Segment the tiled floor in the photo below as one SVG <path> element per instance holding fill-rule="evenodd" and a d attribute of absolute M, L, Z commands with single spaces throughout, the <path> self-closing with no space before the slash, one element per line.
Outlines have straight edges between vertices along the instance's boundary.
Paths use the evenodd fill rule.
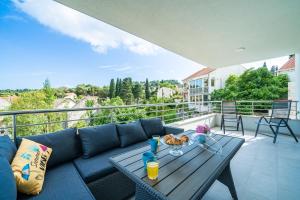
<path fill-rule="evenodd" d="M 255 138 L 253 132 L 246 132 L 244 137 L 246 142 L 235 156 L 231 163 L 231 167 L 234 180 L 239 199 L 252 200 L 260 199 L 261 200 L 300 200 L 300 143 L 296 143 L 292 137 L 284 136 L 282 135 L 278 136 L 277 143 L 273 144 L 272 140 L 273 138 L 261 135 Z M 208 200 L 226 200 L 231 199 L 231 197 L 227 187 L 216 181 L 206 194 L 203 199 Z M 242 136 L 241 132 L 229 132 L 226 134 L 240 137 Z M 194 128 L 195 124 L 182 125 L 186 130 Z M 221 134 L 220 128 L 215 128 L 216 131 Z"/>

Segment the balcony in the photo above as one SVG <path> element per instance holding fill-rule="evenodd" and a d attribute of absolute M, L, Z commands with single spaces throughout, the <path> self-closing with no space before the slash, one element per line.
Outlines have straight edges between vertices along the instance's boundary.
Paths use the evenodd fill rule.
<path fill-rule="evenodd" d="M 272 144 L 272 139 L 267 129 L 264 130 L 265 135 L 260 134 L 255 139 L 254 132 L 258 116 L 269 114 L 271 103 L 270 101 L 237 101 L 239 111 L 243 116 L 245 132 L 244 137 L 246 141 L 231 163 L 233 176 L 238 194 L 241 199 L 297 199 L 300 194 L 300 177 L 297 169 L 300 167 L 300 148 L 299 144 L 295 143 L 292 137 L 285 135 L 285 129 L 279 137 L 276 144 Z M 209 124 L 217 134 L 223 134 L 220 130 L 220 101 L 210 101 L 205 103 L 206 107 L 204 111 L 202 103 L 175 103 L 121 106 L 116 106 L 93 108 L 24 111 L 10 112 L 4 112 L 0 113 L 2 124 L 2 130 L 14 137 L 22 135 L 30 128 L 35 127 L 43 127 L 44 132 L 50 132 L 56 129 L 63 129 L 69 127 L 76 127 L 78 122 L 84 122 L 86 126 L 114 122 L 119 123 L 126 122 L 143 117 L 161 117 L 167 124 L 186 129 L 195 129 L 196 125 L 201 124 Z M 205 195 L 203 199 L 230 199 L 231 197 L 227 188 L 223 186 L 220 182 L 216 181 Z M 293 102 L 290 125 L 298 137 L 300 123 L 296 115 L 297 102 Z M 36 123 L 18 124 L 18 117 L 33 116 L 44 116 L 47 121 L 40 123 Z M 225 134 L 236 137 L 243 137 L 241 132 L 227 131 Z M 50 121 L 52 114 L 57 115 L 61 115 L 63 120 L 59 121 Z M 79 119 L 73 119 L 77 112 L 86 113 Z M 3 122 L 10 122 L 4 126 Z M 136 110 L 132 112 L 134 107 Z"/>
<path fill-rule="evenodd" d="M 238 194 L 240 199 L 297 199 L 300 194 L 299 182 L 300 178 L 298 171 L 300 160 L 300 156 L 298 152 L 300 149 L 299 144 L 295 143 L 292 138 L 287 136 L 285 130 L 281 130 L 283 134 L 279 136 L 278 143 L 273 144 L 272 139 L 268 137 L 271 132 L 267 129 L 263 130 L 267 135 L 260 135 L 255 138 L 254 133 L 256 126 L 255 122 L 259 116 L 270 114 L 271 106 L 272 101 L 237 101 L 239 113 L 243 115 L 244 125 L 246 132 L 244 137 L 246 141 L 231 163 L 232 165 L 233 176 Z M 188 130 L 193 129 L 199 124 L 209 124 L 217 134 L 222 134 L 220 127 L 221 101 L 208 101 L 204 102 L 170 103 L 155 104 L 122 106 L 110 106 L 94 108 L 63 109 L 53 110 L 35 110 L 8 112 L 0 112 L 0 133 L 5 133 L 14 138 L 18 136 L 25 136 L 30 128 L 30 134 L 39 134 L 41 129 L 36 129 L 33 127 L 41 127 L 45 133 L 67 128 L 79 126 L 78 122 L 84 122 L 80 126 L 87 126 L 110 123 L 110 122 L 123 123 L 142 118 L 161 117 L 167 124 Z M 206 194 L 203 199 L 231 199 L 230 193 L 225 186 L 216 181 Z M 300 123 L 297 117 L 298 102 L 294 101 L 292 107 L 290 125 L 299 138 L 299 134 Z M 38 116 L 45 121 L 27 121 L 27 123 L 20 123 L 19 119 L 28 116 Z M 242 137 L 241 132 L 235 132 L 227 131 L 227 135 L 238 137 Z M 52 116 L 60 116 L 58 121 L 53 121 Z"/>

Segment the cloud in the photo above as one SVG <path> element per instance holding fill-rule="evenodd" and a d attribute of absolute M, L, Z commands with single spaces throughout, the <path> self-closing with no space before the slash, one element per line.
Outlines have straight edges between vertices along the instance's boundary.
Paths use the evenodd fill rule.
<path fill-rule="evenodd" d="M 109 69 L 115 66 L 113 65 L 102 65 L 104 66 L 99 66 L 96 68 L 101 69 Z"/>
<path fill-rule="evenodd" d="M 63 34 L 85 42 L 91 45 L 91 48 L 98 53 L 106 53 L 109 49 L 118 48 L 125 48 L 132 52 L 142 55 L 153 55 L 162 50 L 161 48 L 157 46 L 139 38 L 98 20 L 51 0 L 26 0 L 22 1 L 18 0 L 13 0 L 17 8 L 20 9 L 37 20 L 42 24 L 50 28 Z"/>
<path fill-rule="evenodd" d="M 133 67 L 131 66 L 129 66 L 125 64 L 123 65 L 108 65 L 98 66 L 97 68 L 99 69 L 112 71 L 116 72 L 120 72 L 129 71 L 133 69 Z"/>
<path fill-rule="evenodd" d="M 119 72 L 128 71 L 132 69 L 132 67 L 130 66 L 125 66 L 118 68 L 114 69 L 114 71 Z"/>
<path fill-rule="evenodd" d="M 6 15 L 2 17 L 1 18 L 1 19 L 6 20 L 16 21 L 20 22 L 24 22 L 27 21 L 23 18 L 19 16 L 15 15 Z"/>

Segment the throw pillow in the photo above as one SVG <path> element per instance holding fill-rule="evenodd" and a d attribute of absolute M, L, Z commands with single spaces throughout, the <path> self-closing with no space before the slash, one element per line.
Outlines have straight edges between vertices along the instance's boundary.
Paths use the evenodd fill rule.
<path fill-rule="evenodd" d="M 148 137 L 152 137 L 154 135 L 158 135 L 163 136 L 165 134 L 164 129 L 164 127 L 161 119 L 159 118 L 153 118 L 151 119 L 141 119 L 141 123 L 145 132 L 146 133 Z"/>
<path fill-rule="evenodd" d="M 107 124 L 105 125 L 97 126 L 78 129 L 79 135 L 82 143 L 83 153 L 83 158 L 89 158 L 97 154 L 115 147 L 119 147 L 120 145 L 119 137 L 118 137 L 116 125 L 114 124 Z"/>
<path fill-rule="evenodd" d="M 23 138 L 21 144 L 11 165 L 16 180 L 17 186 L 18 191 L 30 195 L 34 195 L 39 194 L 42 189 L 45 174 L 48 160 L 52 152 L 52 149 L 42 144 L 37 143 L 33 141 Z"/>
<path fill-rule="evenodd" d="M 140 121 L 135 121 L 137 122 L 133 122 L 125 124 L 119 124 L 117 125 L 118 131 L 120 137 L 121 147 L 125 147 L 138 142 L 147 140 L 147 137 L 141 125 Z"/>
<path fill-rule="evenodd" d="M 29 136 L 25 137 L 25 138 L 30 140 L 44 145 L 52 149 L 52 153 L 48 163 L 48 167 L 49 169 L 53 167 L 66 162 L 71 161 L 78 157 L 80 157 L 82 153 L 82 149 L 79 137 L 77 134 L 77 129 L 73 128 L 70 128 L 51 133 L 46 134 Z M 21 141 L 22 138 L 18 138 L 17 140 Z"/>

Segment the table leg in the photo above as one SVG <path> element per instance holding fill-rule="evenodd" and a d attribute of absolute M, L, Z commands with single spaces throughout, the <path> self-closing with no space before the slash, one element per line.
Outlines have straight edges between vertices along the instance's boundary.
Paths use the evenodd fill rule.
<path fill-rule="evenodd" d="M 218 178 L 219 181 L 228 187 L 232 197 L 234 200 L 238 200 L 237 194 L 235 188 L 234 183 L 231 172 L 230 167 L 230 162 L 225 168 Z"/>

